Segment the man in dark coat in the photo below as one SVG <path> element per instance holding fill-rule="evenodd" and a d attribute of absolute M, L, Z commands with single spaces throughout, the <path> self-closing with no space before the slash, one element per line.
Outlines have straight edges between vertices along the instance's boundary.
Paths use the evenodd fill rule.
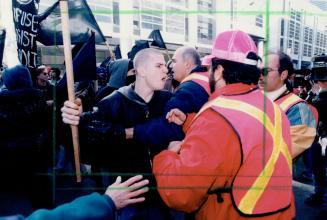
<path fill-rule="evenodd" d="M 136 72 L 136 80 L 135 84 L 123 87 L 116 91 L 99 102 L 95 111 L 82 113 L 81 106 L 72 102 L 66 101 L 62 110 L 63 122 L 69 124 L 75 125 L 79 124 L 80 130 L 87 129 L 87 134 L 94 133 L 100 134 L 93 139 L 99 140 L 102 139 L 102 142 L 93 145 L 96 156 L 96 160 L 101 162 L 103 170 L 108 172 L 105 177 L 113 178 L 118 172 L 126 178 L 141 173 L 145 173 L 150 181 L 150 186 L 155 186 L 154 178 L 152 176 L 152 159 L 156 150 L 149 146 L 145 145 L 134 139 L 129 140 L 125 140 L 125 127 L 131 127 L 137 124 L 142 123 L 152 118 L 158 117 L 163 114 L 164 106 L 171 96 L 170 92 L 160 91 L 164 87 L 167 76 L 167 70 L 163 55 L 158 51 L 154 49 L 146 49 L 138 52 L 134 60 L 134 65 Z M 118 217 L 122 219 L 169 219 L 167 209 L 163 204 L 156 190 L 151 190 L 147 195 L 144 203 L 124 208 L 118 212 Z M 81 154 L 83 154 L 83 147 L 81 147 Z"/>
<path fill-rule="evenodd" d="M 317 206 L 322 205 L 322 210 L 317 218 L 318 219 L 327 219 L 327 193 L 326 170 L 326 158 L 327 136 L 327 114 L 326 116 L 327 108 L 327 56 L 323 55 L 314 57 L 314 66 L 312 69 L 312 80 L 316 81 L 319 86 L 319 92 L 317 96 L 312 101 L 312 103 L 316 108 L 319 114 L 319 122 L 317 127 L 318 135 L 319 140 L 314 144 L 310 150 L 312 159 L 312 168 L 314 176 L 315 188 L 315 192 L 309 197 L 305 201 L 306 204 L 310 206 Z"/>
<path fill-rule="evenodd" d="M 166 119 L 166 114 L 173 109 L 180 109 L 184 114 L 197 113 L 203 105 L 206 101 L 207 103 L 210 92 L 208 73 L 206 68 L 201 66 L 200 56 L 194 48 L 188 47 L 180 47 L 174 54 L 172 61 L 174 75 L 174 79 L 180 83 L 172 97 L 165 106 L 164 111 L 162 116 L 144 123 L 136 125 L 135 127 L 126 129 L 127 138 L 134 138 L 142 142 L 142 143 L 154 145 L 166 148 L 171 141 L 180 141 L 185 137 L 181 126 L 179 126 L 173 123 L 169 123 Z"/>
<path fill-rule="evenodd" d="M 0 182 L 1 186 L 1 190 L 20 192 L 26 192 L 30 194 L 34 207 L 50 207 L 47 203 L 51 202 L 51 197 L 40 199 L 46 195 L 46 191 L 51 192 L 51 187 L 34 174 L 38 172 L 45 173 L 47 165 L 47 161 L 52 161 L 48 153 L 52 149 L 46 149 L 46 140 L 48 136 L 46 129 L 45 119 L 47 112 L 47 106 L 45 98 L 41 90 L 33 88 L 30 74 L 28 69 L 23 66 L 19 65 L 12 68 L 6 69 L 2 75 L 2 79 L 5 87 L 0 93 L 0 166 L 2 179 Z M 39 187 L 37 195 L 33 190 Z"/>

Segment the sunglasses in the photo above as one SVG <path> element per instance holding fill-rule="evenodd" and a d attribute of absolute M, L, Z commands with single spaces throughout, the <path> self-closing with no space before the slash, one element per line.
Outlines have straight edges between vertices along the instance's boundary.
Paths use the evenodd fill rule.
<path fill-rule="evenodd" d="M 269 72 L 276 71 L 278 71 L 278 69 L 275 69 L 267 67 L 265 68 L 260 69 L 261 73 L 263 76 L 267 76 Z"/>

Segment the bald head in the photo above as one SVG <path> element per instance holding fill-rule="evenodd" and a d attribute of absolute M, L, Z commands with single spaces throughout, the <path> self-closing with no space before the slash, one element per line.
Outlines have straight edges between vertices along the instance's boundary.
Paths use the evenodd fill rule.
<path fill-rule="evenodd" d="M 202 65 L 201 64 L 200 56 L 199 54 L 196 50 L 196 49 L 191 47 L 185 46 L 183 46 L 177 50 L 181 55 L 184 61 L 190 61 L 196 66 Z"/>
<path fill-rule="evenodd" d="M 182 82 L 185 77 L 190 74 L 193 69 L 197 66 L 201 65 L 201 62 L 200 57 L 198 53 L 195 49 L 191 47 L 184 46 L 179 48 L 178 48 L 175 52 L 172 59 L 173 64 L 174 78 L 177 82 Z"/>
<path fill-rule="evenodd" d="M 151 48 L 147 48 L 142 50 L 137 53 L 133 61 L 134 67 L 136 70 L 140 67 L 143 66 L 148 63 L 151 58 L 151 56 L 156 55 L 161 55 L 163 54 L 159 51 L 155 49 Z"/>

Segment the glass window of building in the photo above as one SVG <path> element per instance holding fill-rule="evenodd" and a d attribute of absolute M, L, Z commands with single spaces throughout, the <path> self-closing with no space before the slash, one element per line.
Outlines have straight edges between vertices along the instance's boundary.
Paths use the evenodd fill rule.
<path fill-rule="evenodd" d="M 185 29 L 185 15 L 181 13 L 178 13 L 179 9 L 172 7 L 167 7 L 166 10 L 166 31 L 172 33 L 184 35 Z"/>
<path fill-rule="evenodd" d="M 189 39 L 189 22 L 187 14 L 185 17 L 185 41 L 188 41 Z"/>
<path fill-rule="evenodd" d="M 140 14 L 139 12 L 140 8 L 140 4 L 139 0 L 134 0 L 133 3 L 133 12 L 134 10 L 133 17 L 133 31 L 134 35 L 140 35 Z"/>
<path fill-rule="evenodd" d="M 258 15 L 257 17 L 256 15 L 255 22 L 256 26 L 261 27 L 263 27 L 263 16 L 262 15 Z"/>
<path fill-rule="evenodd" d="M 295 41 L 294 42 L 294 50 L 293 50 L 295 55 L 297 55 L 299 52 L 299 42 Z"/>
<path fill-rule="evenodd" d="M 198 16 L 198 42 L 200 43 L 211 44 L 214 36 L 215 36 L 215 23 L 214 19 L 203 16 Z"/>
<path fill-rule="evenodd" d="M 89 0 L 88 3 L 88 4 L 94 15 L 97 22 L 110 23 L 112 23 L 112 1 L 110 0 Z"/>
<path fill-rule="evenodd" d="M 120 32 L 120 25 L 119 10 L 119 2 L 113 2 L 113 20 L 114 28 L 114 32 Z"/>
<path fill-rule="evenodd" d="M 288 42 L 287 48 L 292 48 L 293 41 L 289 39 Z"/>
<path fill-rule="evenodd" d="M 294 37 L 295 29 L 295 22 L 292 20 L 290 20 L 289 23 L 289 37 L 292 38 Z"/>
<path fill-rule="evenodd" d="M 172 3 L 176 5 L 183 6 L 184 7 L 186 2 L 184 1 L 186 0 L 168 0 L 167 3 Z"/>
<path fill-rule="evenodd" d="M 284 19 L 281 19 L 281 27 L 280 25 L 281 29 L 281 36 L 284 36 Z"/>
<path fill-rule="evenodd" d="M 300 24 L 298 23 L 296 23 L 295 32 L 295 39 L 299 40 L 300 38 Z"/>
<path fill-rule="evenodd" d="M 158 3 L 155 1 L 146 0 L 142 0 L 142 11 L 141 20 L 142 28 L 153 30 L 151 29 L 158 29 L 162 31 L 163 27 L 163 19 L 162 8 L 162 4 Z"/>
<path fill-rule="evenodd" d="M 209 11 L 213 9 L 214 7 L 214 0 L 198 0 L 198 10 L 207 10 Z"/>
<path fill-rule="evenodd" d="M 301 20 L 301 12 L 300 11 L 296 11 L 296 21 L 300 22 Z"/>

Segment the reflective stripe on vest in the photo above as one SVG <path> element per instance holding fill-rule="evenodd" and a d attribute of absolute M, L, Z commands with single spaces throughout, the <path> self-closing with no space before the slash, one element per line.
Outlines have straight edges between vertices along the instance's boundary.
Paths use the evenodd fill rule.
<path fill-rule="evenodd" d="M 281 120 L 287 121 L 286 117 L 281 111 L 276 104 L 271 103 L 266 107 L 271 107 L 269 114 L 258 107 L 262 106 L 264 97 L 257 90 L 248 94 L 233 96 L 221 96 L 207 103 L 199 113 L 200 114 L 206 109 L 210 108 L 222 115 L 232 126 L 239 135 L 244 155 L 243 163 L 233 181 L 231 193 L 234 205 L 239 211 L 245 215 L 267 215 L 284 209 L 290 206 L 292 190 L 292 179 L 291 175 L 292 169 L 292 160 L 290 152 L 291 144 L 288 123 Z M 270 136 L 264 140 L 258 140 L 261 131 L 265 130 L 264 134 Z M 254 155 L 261 151 L 271 152 L 266 158 L 261 155 Z M 250 159 L 259 158 L 262 157 L 261 161 L 255 161 Z M 274 201 L 268 206 L 263 205 L 270 201 Z M 252 169 L 258 169 L 254 175 Z M 257 132 L 257 134 L 254 138 L 250 138 Z M 260 147 L 264 142 L 266 147 Z M 279 167 L 276 173 L 275 167 Z M 260 162 L 266 161 L 264 164 Z M 257 107 L 254 103 L 257 102 Z"/>
<path fill-rule="evenodd" d="M 304 102 L 304 100 L 292 93 L 289 93 L 281 98 L 276 100 L 276 102 L 284 112 L 287 112 L 291 107 L 300 102 Z"/>
<path fill-rule="evenodd" d="M 307 103 L 314 116 L 317 125 L 318 123 L 318 113 L 315 107 L 308 103 L 307 102 L 296 95 L 292 93 L 290 93 L 286 95 L 279 99 L 278 99 L 275 101 L 285 113 L 293 106 L 301 102 Z"/>
<path fill-rule="evenodd" d="M 203 88 L 204 88 L 207 93 L 208 94 L 210 95 L 211 91 L 210 93 L 209 78 L 209 73 L 207 72 L 200 72 L 196 73 L 192 73 L 185 78 L 184 79 L 181 83 L 189 81 L 192 81 L 198 84 Z"/>

